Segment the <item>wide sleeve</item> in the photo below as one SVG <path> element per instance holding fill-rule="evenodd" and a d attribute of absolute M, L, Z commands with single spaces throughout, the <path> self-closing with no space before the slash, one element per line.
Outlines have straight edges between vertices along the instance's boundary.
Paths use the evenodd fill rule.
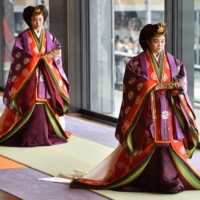
<path fill-rule="evenodd" d="M 51 53 L 53 51 L 59 47 L 59 53 L 53 53 L 51 58 L 46 59 L 46 60 L 48 63 L 53 62 L 56 66 L 56 67 L 60 73 L 62 77 L 65 82 L 68 93 L 70 92 L 70 84 L 67 77 L 65 72 L 63 68 L 67 68 L 63 66 L 62 59 L 62 47 L 60 43 L 56 37 L 47 31 L 46 30 L 47 46 L 47 54 Z"/>
<path fill-rule="evenodd" d="M 12 91 L 11 91 L 13 83 L 15 82 L 22 71 L 29 62 L 32 56 L 24 47 L 24 41 L 22 35 L 23 34 L 19 34 L 16 39 L 13 48 L 11 56 L 11 64 L 7 81 L 5 88 L 3 99 L 4 104 L 11 110 L 14 111 L 14 109 L 11 102 L 11 95 Z"/>
<path fill-rule="evenodd" d="M 185 66 L 182 62 L 178 60 L 174 57 L 174 65 L 173 62 L 170 62 L 171 70 L 175 72 L 173 77 L 176 79 L 177 78 L 179 79 L 178 80 L 181 84 L 181 88 L 176 92 L 172 92 L 170 97 L 173 110 L 184 132 L 184 142 L 188 156 L 188 157 L 192 157 L 193 154 L 199 142 L 199 133 L 198 128 L 196 124 L 196 117 L 189 98 L 187 84 L 187 74 Z"/>
<path fill-rule="evenodd" d="M 150 82 L 147 77 L 144 73 L 147 69 L 146 62 L 141 63 L 140 55 L 135 57 L 134 57 L 127 63 L 123 81 L 123 97 L 120 111 L 115 135 L 123 147 L 130 151 L 134 154 L 134 150 L 139 150 L 142 146 L 143 141 L 146 127 L 149 124 L 148 119 L 148 114 L 147 109 L 149 108 L 150 92 L 155 85 L 155 83 Z M 139 135 L 135 130 L 142 121 L 143 124 L 140 130 L 141 130 Z"/>

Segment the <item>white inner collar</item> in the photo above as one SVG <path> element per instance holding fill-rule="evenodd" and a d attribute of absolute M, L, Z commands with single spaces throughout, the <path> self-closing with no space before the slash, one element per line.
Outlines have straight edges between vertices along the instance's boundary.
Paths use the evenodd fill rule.
<path fill-rule="evenodd" d="M 38 38 L 40 38 L 41 30 L 41 29 L 38 31 L 34 30 L 34 31 L 36 34 Z"/>
<path fill-rule="evenodd" d="M 156 56 L 157 55 L 153 54 L 157 62 L 159 61 L 160 53 Z"/>

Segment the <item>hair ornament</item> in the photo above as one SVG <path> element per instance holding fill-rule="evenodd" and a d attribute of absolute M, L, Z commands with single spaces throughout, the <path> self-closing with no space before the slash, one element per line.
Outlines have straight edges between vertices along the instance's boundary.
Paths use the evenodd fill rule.
<path fill-rule="evenodd" d="M 160 36 L 165 35 L 166 31 L 165 27 L 166 25 L 166 23 L 162 24 L 164 23 L 158 23 L 158 28 L 156 32 L 153 33 L 157 36 Z"/>
<path fill-rule="evenodd" d="M 35 6 L 34 8 L 33 15 L 38 15 L 42 14 L 42 11 L 39 6 Z"/>

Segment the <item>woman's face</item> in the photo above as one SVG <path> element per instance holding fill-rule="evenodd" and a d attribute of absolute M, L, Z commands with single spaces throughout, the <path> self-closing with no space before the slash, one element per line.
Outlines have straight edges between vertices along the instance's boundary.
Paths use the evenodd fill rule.
<path fill-rule="evenodd" d="M 165 37 L 164 35 L 162 36 L 153 36 L 155 37 L 151 38 L 150 43 L 148 40 L 147 42 L 151 51 L 154 53 L 152 54 L 156 54 L 154 55 L 159 54 L 163 49 L 164 51 L 165 43 Z"/>
<path fill-rule="evenodd" d="M 42 13 L 41 15 L 34 16 L 34 14 L 31 18 L 31 22 L 30 20 L 31 25 L 34 30 L 39 31 L 41 28 L 43 24 L 44 20 Z"/>

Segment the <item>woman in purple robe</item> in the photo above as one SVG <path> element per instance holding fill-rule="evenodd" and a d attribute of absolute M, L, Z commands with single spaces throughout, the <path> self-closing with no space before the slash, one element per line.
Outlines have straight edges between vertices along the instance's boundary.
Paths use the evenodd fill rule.
<path fill-rule="evenodd" d="M 189 163 L 186 159 L 191 158 L 199 142 L 199 133 L 195 121 L 195 115 L 188 97 L 187 90 L 187 80 L 185 67 L 183 63 L 164 50 L 165 43 L 167 39 L 167 35 L 166 24 L 159 23 L 157 24 L 148 24 L 141 30 L 139 39 L 143 52 L 132 58 L 127 64 L 123 82 L 123 98 L 116 130 L 116 137 L 119 142 L 118 148 L 102 162 L 90 172 L 81 178 L 75 178 L 70 185 L 72 188 L 99 189 L 109 189 L 121 191 L 137 191 L 169 193 L 178 193 L 184 190 L 200 189 L 200 175 Z"/>
<path fill-rule="evenodd" d="M 44 145 L 52 145 L 67 142 L 67 138 L 70 137 L 70 133 L 65 132 L 62 127 L 60 121 L 60 117 L 66 113 L 70 103 L 69 92 L 70 86 L 66 76 L 62 67 L 61 48 L 60 44 L 56 38 L 42 27 L 48 15 L 46 7 L 42 5 L 34 6 L 30 6 L 26 7 L 23 12 L 23 17 L 29 28 L 24 31 L 17 36 L 12 52 L 11 65 L 9 74 L 3 98 L 3 101 L 6 107 L 0 118 L 0 144 L 3 145 L 13 146 L 32 147 Z"/>

